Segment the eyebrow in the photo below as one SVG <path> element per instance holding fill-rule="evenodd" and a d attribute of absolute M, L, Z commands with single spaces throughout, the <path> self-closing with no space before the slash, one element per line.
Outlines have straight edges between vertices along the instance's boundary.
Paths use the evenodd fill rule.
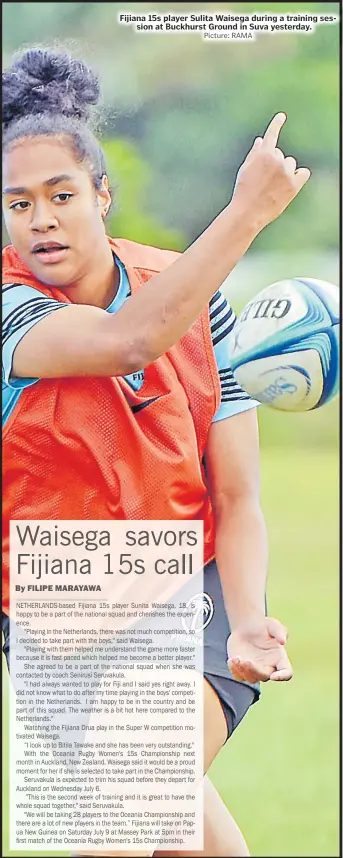
<path fill-rule="evenodd" d="M 49 187 L 54 186 L 58 184 L 63 181 L 73 181 L 74 177 L 69 174 L 60 174 L 49 179 L 44 182 L 43 181 L 43 185 Z M 28 189 L 24 187 L 6 187 L 3 192 L 3 195 L 12 194 L 24 194 L 28 192 Z"/>

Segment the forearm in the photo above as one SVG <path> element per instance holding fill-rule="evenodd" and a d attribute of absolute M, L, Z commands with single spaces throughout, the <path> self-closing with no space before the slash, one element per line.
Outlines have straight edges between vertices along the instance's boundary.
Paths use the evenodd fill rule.
<path fill-rule="evenodd" d="M 13 362 L 13 377 L 33 377 L 48 378 L 86 375 L 105 376 L 125 375 L 145 368 L 180 340 L 204 309 L 211 297 L 248 248 L 258 231 L 243 213 L 242 206 L 230 204 L 197 240 L 171 265 L 163 271 L 154 275 L 144 287 L 133 294 L 117 313 L 112 314 L 94 306 L 73 304 L 62 312 L 54 313 L 42 320 L 27 333 L 15 350 Z"/>
<path fill-rule="evenodd" d="M 170 349 L 187 331 L 205 308 L 210 299 L 241 259 L 261 230 L 281 214 L 307 181 L 311 172 L 305 168 L 291 171 L 289 162 L 276 146 L 281 128 L 285 121 L 285 114 L 277 114 L 269 125 L 263 138 L 258 137 L 238 172 L 231 202 L 196 241 L 169 268 L 153 276 L 143 289 L 134 294 L 117 313 L 111 314 L 90 305 L 69 305 L 68 314 L 53 313 L 42 319 L 22 337 L 14 352 L 12 377 L 28 377 L 49 378 L 83 376 L 121 376 L 144 368 Z"/>
<path fill-rule="evenodd" d="M 232 203 L 223 210 L 199 238 L 168 268 L 152 277 L 145 287 L 137 293 L 126 303 L 113 320 L 113 326 L 120 326 L 121 332 L 125 329 L 127 338 L 132 345 L 142 368 L 164 353 L 184 335 L 206 306 L 212 296 L 231 272 L 250 246 L 259 231 L 252 217 L 238 204 Z"/>
<path fill-rule="evenodd" d="M 278 136 L 286 118 L 283 112 L 273 118 L 263 138 L 257 137 L 237 175 L 231 203 L 224 209 L 196 242 L 168 269 L 153 277 L 141 296 L 137 294 L 134 315 L 128 317 L 133 308 L 124 306 L 121 311 L 122 319 L 128 326 L 128 336 L 135 338 L 139 323 L 142 348 L 145 353 L 144 362 L 151 362 L 177 342 L 201 312 L 210 298 L 230 273 L 262 229 L 282 213 L 310 177 L 310 171 L 305 168 L 295 169 L 296 163 L 293 158 L 291 170 L 289 159 L 285 159 L 277 146 Z"/>
<path fill-rule="evenodd" d="M 257 499 L 248 499 L 242 498 L 225 507 L 218 512 L 216 518 L 216 555 L 224 599 L 231 629 L 244 625 L 265 616 L 265 594 L 268 560 L 268 544 L 266 527 L 263 514 Z"/>

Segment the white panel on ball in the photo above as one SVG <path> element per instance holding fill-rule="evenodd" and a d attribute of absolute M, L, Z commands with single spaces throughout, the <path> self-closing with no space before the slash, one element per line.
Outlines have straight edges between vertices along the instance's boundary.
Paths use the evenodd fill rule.
<path fill-rule="evenodd" d="M 290 355 L 274 355 L 245 363 L 235 370 L 235 376 L 242 387 L 249 390 L 251 396 L 261 402 L 279 410 L 295 412 L 301 412 L 311 410 L 319 401 L 323 388 L 323 379 L 320 358 L 316 350 L 312 349 L 307 351 L 294 352 Z"/>
<path fill-rule="evenodd" d="M 235 360 L 241 352 L 261 345 L 264 340 L 291 326 L 307 315 L 307 302 L 294 285 L 290 279 L 269 286 L 260 292 L 253 300 L 248 303 L 237 320 L 232 336 L 231 351 L 232 356 Z"/>
<path fill-rule="evenodd" d="M 339 289 L 332 284 L 305 277 L 276 282 L 264 289 L 249 302 L 240 314 L 232 331 L 229 346 L 229 356 L 231 369 L 238 382 L 251 396 L 276 409 L 291 411 L 308 411 L 326 404 L 337 394 L 339 386 Z"/>

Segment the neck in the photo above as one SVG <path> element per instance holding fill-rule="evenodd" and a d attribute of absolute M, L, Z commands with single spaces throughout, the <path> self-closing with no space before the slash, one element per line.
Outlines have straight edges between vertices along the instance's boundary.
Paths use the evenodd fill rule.
<path fill-rule="evenodd" d="M 118 268 L 114 261 L 113 254 L 110 245 L 106 239 L 106 244 L 92 250 L 92 260 L 86 271 L 82 274 L 78 280 L 63 289 L 68 298 L 74 303 L 85 304 L 89 304 L 104 309 L 106 309 L 113 300 L 118 290 L 120 277 Z"/>

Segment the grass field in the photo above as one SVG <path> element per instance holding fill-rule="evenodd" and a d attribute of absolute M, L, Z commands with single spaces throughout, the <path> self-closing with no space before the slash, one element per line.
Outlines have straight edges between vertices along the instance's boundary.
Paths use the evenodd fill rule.
<path fill-rule="evenodd" d="M 243 830 L 253 856 L 339 856 L 339 665 L 338 661 L 339 597 L 338 574 L 338 457 L 336 451 L 310 450 L 275 450 L 262 453 L 263 502 L 270 538 L 269 613 L 276 616 L 288 626 L 290 634 L 288 650 L 293 663 L 294 675 L 292 682 L 265 686 L 262 701 L 252 709 L 212 767 L 211 774 L 214 783 Z M 34 856 L 33 852 L 10 852 L 8 846 L 8 806 L 5 798 L 4 819 L 5 825 L 4 856 Z M 5 764 L 8 745 L 5 726 Z M 7 793 L 8 775 L 5 770 L 5 797 Z M 5 692 L 8 687 L 5 674 Z"/>

